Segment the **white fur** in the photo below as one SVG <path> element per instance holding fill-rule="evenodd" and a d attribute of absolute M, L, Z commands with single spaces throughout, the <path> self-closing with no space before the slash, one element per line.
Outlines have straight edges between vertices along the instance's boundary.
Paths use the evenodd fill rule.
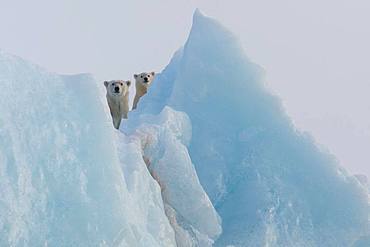
<path fill-rule="evenodd" d="M 136 93 L 133 104 L 133 110 L 137 108 L 137 105 L 141 97 L 146 94 L 150 86 L 153 81 L 155 76 L 155 72 L 152 72 L 148 73 L 144 72 L 140 74 L 134 74 L 136 90 Z"/>
<path fill-rule="evenodd" d="M 127 115 L 129 110 L 129 87 L 131 83 L 130 81 L 117 80 L 105 81 L 104 84 L 107 91 L 106 96 L 113 122 L 114 128 L 119 129 L 122 117 L 123 118 L 127 119 Z"/>

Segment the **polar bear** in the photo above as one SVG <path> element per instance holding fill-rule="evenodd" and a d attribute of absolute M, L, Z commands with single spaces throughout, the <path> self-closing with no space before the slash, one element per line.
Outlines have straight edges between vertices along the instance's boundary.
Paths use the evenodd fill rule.
<path fill-rule="evenodd" d="M 133 110 L 137 108 L 137 105 L 141 97 L 146 94 L 153 80 L 154 80 L 155 72 L 152 72 L 148 73 L 144 72 L 140 74 L 134 74 L 136 90 L 136 93 L 133 104 Z"/>
<path fill-rule="evenodd" d="M 118 80 L 113 80 L 109 81 L 103 81 L 107 91 L 106 96 L 110 111 L 113 120 L 113 124 L 116 129 L 119 129 L 122 117 L 127 119 L 127 115 L 129 110 L 129 87 L 132 83 L 130 81 Z"/>

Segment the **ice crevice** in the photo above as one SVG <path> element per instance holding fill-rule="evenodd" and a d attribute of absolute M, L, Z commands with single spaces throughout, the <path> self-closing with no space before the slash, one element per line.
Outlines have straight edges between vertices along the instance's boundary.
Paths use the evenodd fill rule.
<path fill-rule="evenodd" d="M 169 107 L 165 107 L 159 115 L 139 115 L 133 116 L 133 119 L 128 120 L 131 124 L 121 129 L 128 134 L 120 134 L 120 152 L 124 157 L 126 145 L 134 145 L 140 152 L 136 155 L 141 156 L 142 160 L 152 177 L 157 182 L 163 203 L 163 209 L 174 232 L 177 246 L 212 246 L 212 245 L 221 232 L 221 220 L 200 183 L 186 147 L 189 144 L 191 136 L 191 125 L 190 121 L 185 113 L 175 111 Z M 123 156 L 122 164 L 127 163 Z"/>

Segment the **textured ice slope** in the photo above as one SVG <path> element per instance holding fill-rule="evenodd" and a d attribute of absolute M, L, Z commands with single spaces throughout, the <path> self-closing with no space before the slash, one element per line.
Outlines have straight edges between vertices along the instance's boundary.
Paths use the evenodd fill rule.
<path fill-rule="evenodd" d="M 0 246 L 164 246 L 176 246 L 174 233 L 165 214 L 159 187 L 151 177 L 141 157 L 141 151 L 121 144 L 121 133 L 113 130 L 110 120 L 104 112 L 94 81 L 88 75 L 62 76 L 50 73 L 21 59 L 0 52 L 0 238 Z M 118 146 L 125 154 L 123 158 L 117 151 Z"/>
<path fill-rule="evenodd" d="M 215 246 L 233 245 L 238 246 L 305 246 L 348 247 L 360 238 L 364 239 L 369 233 L 369 208 L 367 194 L 356 179 L 348 175 L 337 163 L 333 157 L 322 151 L 316 146 L 310 137 L 295 130 L 277 98 L 271 95 L 264 87 L 262 70 L 247 58 L 236 38 L 228 31 L 215 21 L 202 15 L 197 11 L 194 16 L 193 26 L 187 42 L 153 83 L 152 88 L 139 104 L 140 113 L 159 113 L 167 105 L 187 114 L 192 124 L 192 136 L 189 146 L 189 153 L 195 166 L 201 183 L 210 197 L 222 219 L 223 232 Z"/>

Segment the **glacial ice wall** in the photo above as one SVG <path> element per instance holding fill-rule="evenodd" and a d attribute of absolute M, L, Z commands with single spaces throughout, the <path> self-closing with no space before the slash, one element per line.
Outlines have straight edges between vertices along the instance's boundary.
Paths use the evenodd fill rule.
<path fill-rule="evenodd" d="M 111 121 L 104 112 L 94 80 L 89 75 L 61 76 L 48 72 L 19 58 L 0 52 L 0 238 L 0 246 L 163 246 L 176 246 L 174 232 L 165 214 L 159 186 L 152 178 L 149 173 L 139 151 L 121 144 L 122 133 L 113 130 Z M 124 147 L 124 157 L 120 156 L 119 149 Z"/>
<path fill-rule="evenodd" d="M 263 70 L 248 59 L 235 36 L 215 21 L 197 11 L 194 15 L 193 24 L 189 37 L 184 46 L 175 55 L 169 64 L 153 83 L 151 89 L 138 105 L 139 113 L 132 112 L 133 115 L 146 113 L 157 114 L 167 105 L 188 115 L 192 126 L 192 137 L 189 143 L 189 154 L 196 168 L 200 181 L 222 219 L 223 232 L 214 246 L 320 246 L 347 247 L 369 235 L 369 208 L 367 192 L 354 177 L 348 175 L 346 171 L 339 167 L 334 157 L 318 148 L 310 136 L 295 129 L 277 97 L 270 94 L 264 85 Z"/>

